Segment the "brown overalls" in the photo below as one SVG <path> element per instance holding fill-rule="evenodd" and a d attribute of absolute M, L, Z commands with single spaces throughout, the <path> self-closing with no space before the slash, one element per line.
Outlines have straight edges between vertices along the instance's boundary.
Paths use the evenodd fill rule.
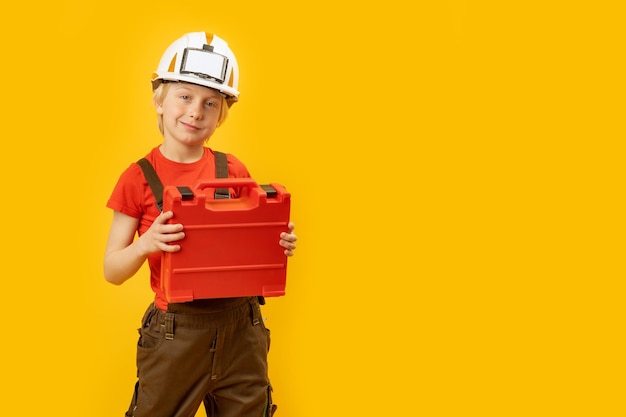
<path fill-rule="evenodd" d="M 198 300 L 188 303 L 170 304 L 166 313 L 151 304 L 143 317 L 137 351 L 138 379 L 133 397 L 125 417 L 194 417 L 199 407 L 203 402 L 208 417 L 271 417 L 276 408 L 271 399 L 271 389 L 267 369 L 267 356 L 270 344 L 270 334 L 263 321 L 257 297 Z"/>

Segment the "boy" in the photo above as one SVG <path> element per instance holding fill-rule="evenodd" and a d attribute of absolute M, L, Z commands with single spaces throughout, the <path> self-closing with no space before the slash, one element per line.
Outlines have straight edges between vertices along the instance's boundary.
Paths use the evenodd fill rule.
<path fill-rule="evenodd" d="M 271 387 L 267 372 L 267 356 L 270 342 L 269 333 L 260 317 L 259 298 L 253 297 L 197 300 L 187 303 L 168 303 L 160 286 L 160 260 L 162 251 L 176 252 L 184 245 L 184 224 L 168 224 L 173 212 L 160 212 L 154 195 L 139 165 L 133 162 L 121 175 L 107 204 L 114 212 L 104 259 L 104 277 L 108 281 L 118 286 L 134 275 L 147 259 L 149 264 L 151 285 L 156 297 L 144 315 L 137 350 L 138 379 L 126 417 L 193 417 L 203 401 L 208 417 L 256 417 L 273 415 L 276 408 L 271 399 Z M 238 100 L 238 66 L 234 55 L 225 41 L 216 36 L 202 32 L 192 32 L 180 38 L 167 48 L 152 79 L 155 106 L 163 142 L 144 157 L 151 163 L 163 185 L 195 184 L 199 179 L 215 178 L 215 153 L 204 144 L 226 117 L 230 106 Z M 277 236 L 277 244 L 283 247 L 286 256 L 292 256 L 295 246 L 294 224 L 290 222 L 286 231 Z M 250 177 L 245 165 L 231 155 L 227 155 L 228 177 Z M 225 191 L 233 198 L 239 197 L 241 190 L 232 189 Z"/>

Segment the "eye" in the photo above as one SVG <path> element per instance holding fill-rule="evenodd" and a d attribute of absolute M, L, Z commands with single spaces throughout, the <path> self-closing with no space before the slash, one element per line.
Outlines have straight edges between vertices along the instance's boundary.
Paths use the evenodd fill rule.
<path fill-rule="evenodd" d="M 217 106 L 218 106 L 216 102 L 212 101 L 208 101 L 205 103 L 207 107 L 213 108 L 217 108 Z"/>
<path fill-rule="evenodd" d="M 190 96 L 188 95 L 182 95 L 179 97 L 183 100 L 189 100 L 190 98 Z"/>

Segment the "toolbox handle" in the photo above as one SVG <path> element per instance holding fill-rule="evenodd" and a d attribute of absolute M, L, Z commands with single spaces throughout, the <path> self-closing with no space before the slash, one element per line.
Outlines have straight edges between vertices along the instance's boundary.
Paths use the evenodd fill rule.
<path fill-rule="evenodd" d="M 217 178 L 219 179 L 206 180 L 202 180 L 195 185 L 195 189 L 201 190 L 207 188 L 235 188 L 242 187 L 253 188 L 258 187 L 257 183 L 254 179 L 250 178 Z"/>

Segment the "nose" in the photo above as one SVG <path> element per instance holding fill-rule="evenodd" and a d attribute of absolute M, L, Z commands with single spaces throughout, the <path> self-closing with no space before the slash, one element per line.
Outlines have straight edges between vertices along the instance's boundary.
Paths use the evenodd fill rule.
<path fill-rule="evenodd" d="M 190 105 L 189 109 L 189 113 L 190 117 L 196 120 L 197 120 L 201 119 L 203 115 L 202 110 L 202 105 L 200 104 L 194 103 Z"/>

